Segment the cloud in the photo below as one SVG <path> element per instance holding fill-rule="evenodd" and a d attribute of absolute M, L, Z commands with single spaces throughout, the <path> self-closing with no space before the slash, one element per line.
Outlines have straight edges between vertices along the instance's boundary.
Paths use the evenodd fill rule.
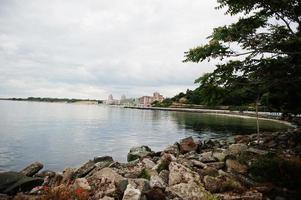
<path fill-rule="evenodd" d="M 8 0 L 0 0 L 0 82 L 0 97 L 16 97 L 39 96 L 104 99 L 111 93 L 118 98 L 122 93 L 135 97 L 158 90 L 166 96 L 172 96 L 181 91 L 195 87 L 193 83 L 196 78 L 205 72 L 213 70 L 213 64 L 204 62 L 200 64 L 182 63 L 184 52 L 193 47 L 206 42 L 206 38 L 211 32 L 214 27 L 230 23 L 234 19 L 223 15 L 225 11 L 218 11 L 214 9 L 216 5 L 215 1 L 208 1 L 192 0 L 188 2 L 184 0 L 144 0 L 131 0 L 127 1 L 119 0 L 108 1 L 90 0 L 86 1 L 74 0 L 61 1 L 31 0 L 26 1 Z"/>

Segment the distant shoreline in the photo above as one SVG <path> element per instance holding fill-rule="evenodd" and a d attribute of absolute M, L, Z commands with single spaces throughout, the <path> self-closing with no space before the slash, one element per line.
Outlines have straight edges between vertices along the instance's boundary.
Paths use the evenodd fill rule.
<path fill-rule="evenodd" d="M 57 98 L 39 97 L 30 97 L 26 98 L 0 98 L 0 100 L 17 101 L 23 101 L 38 102 L 42 102 L 59 103 L 75 103 L 92 104 L 102 104 L 103 102 L 103 100 L 89 99 L 77 99 L 61 98 Z"/>
<path fill-rule="evenodd" d="M 218 115 L 222 115 L 231 117 L 250 118 L 256 118 L 255 111 L 254 113 L 250 112 L 246 113 L 244 112 L 225 110 L 221 110 L 205 109 L 201 109 L 181 108 L 173 108 L 153 107 L 140 107 L 126 106 L 125 108 L 133 109 L 150 110 L 169 111 L 183 112 L 202 113 Z M 292 123 L 291 122 L 280 119 L 278 116 L 272 116 L 267 114 L 263 112 L 259 112 L 259 119 L 261 120 L 272 121 L 288 125 L 289 126 L 296 128 L 297 126 Z"/>

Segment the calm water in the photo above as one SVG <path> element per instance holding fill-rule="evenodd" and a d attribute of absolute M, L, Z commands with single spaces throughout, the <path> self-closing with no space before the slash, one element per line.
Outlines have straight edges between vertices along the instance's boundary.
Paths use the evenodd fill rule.
<path fill-rule="evenodd" d="M 182 138 L 189 136 L 193 136 L 201 138 L 211 138 L 226 137 L 235 134 L 255 133 L 255 119 L 250 119 L 202 114 L 160 111 L 138 110 L 113 107 L 102 105 L 89 105 L 54 103 L 22 102 L 9 101 L 0 101 L 0 171 L 7 170 L 19 170 L 34 161 L 39 161 L 43 163 L 45 169 L 61 170 L 67 167 L 75 167 L 95 156 L 110 155 L 116 160 L 125 162 L 127 153 L 132 146 L 136 146 L 144 144 L 149 146 L 154 150 L 161 150 L 169 144 L 172 144 Z M 260 121 L 261 129 L 268 130 L 289 129 L 286 125 L 268 121 Z"/>

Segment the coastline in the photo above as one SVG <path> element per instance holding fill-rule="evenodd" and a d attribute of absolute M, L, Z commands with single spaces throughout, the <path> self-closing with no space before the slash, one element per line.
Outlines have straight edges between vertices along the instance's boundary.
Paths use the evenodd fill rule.
<path fill-rule="evenodd" d="M 126 108 L 131 109 L 150 110 L 168 111 L 175 112 L 183 112 L 200 113 L 216 115 L 222 115 L 231 117 L 248 118 L 256 119 L 256 118 L 255 114 L 249 112 L 245 113 L 237 111 L 224 110 L 204 109 L 200 109 L 180 108 L 173 108 L 153 107 L 141 107 L 127 106 L 123 107 Z M 284 124 L 292 127 L 293 128 L 297 128 L 298 126 L 289 121 L 281 120 L 280 117 L 271 116 L 266 114 L 263 114 L 263 112 L 259 112 L 259 120 L 263 120 L 276 122 Z"/>
<path fill-rule="evenodd" d="M 40 172 L 43 167 L 42 163 L 36 162 L 28 166 L 19 172 L 8 172 L 0 173 L 0 200 L 7 200 L 63 200 L 67 194 L 68 199 L 91 200 L 168 200 L 184 200 L 188 199 L 205 200 L 242 200 L 247 199 L 251 200 L 274 199 L 297 199 L 301 194 L 300 188 L 301 184 L 300 174 L 301 166 L 301 129 L 285 132 L 262 133 L 258 141 L 257 134 L 235 136 L 233 141 L 227 140 L 197 140 L 191 137 L 185 138 L 175 143 L 158 152 L 154 152 L 147 146 L 134 147 L 129 150 L 127 163 L 115 162 L 111 156 L 103 156 L 95 157 L 77 168 L 67 168 L 61 172 L 45 170 Z M 9 180 L 8 184 L 4 181 L 3 188 L 3 180 Z"/>

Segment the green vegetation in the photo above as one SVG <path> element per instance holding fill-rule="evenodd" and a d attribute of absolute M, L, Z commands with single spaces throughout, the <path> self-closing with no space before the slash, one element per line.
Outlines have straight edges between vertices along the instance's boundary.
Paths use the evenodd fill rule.
<path fill-rule="evenodd" d="M 253 178 L 257 181 L 262 182 L 274 182 L 278 185 L 280 186 L 284 186 L 290 188 L 300 188 L 301 186 L 301 175 L 300 173 L 301 169 L 301 165 L 300 160 L 290 160 L 284 159 L 274 154 L 268 154 L 258 158 L 258 159 L 253 162 L 250 169 L 250 173 Z"/>
<path fill-rule="evenodd" d="M 266 109 L 270 111 L 278 111 L 295 114 L 301 113 L 301 108 L 298 103 L 301 102 L 301 4 L 299 0 L 280 0 L 276 1 L 260 0 L 218 0 L 219 5 L 217 9 L 227 8 L 226 14 L 243 16 L 235 23 L 215 28 L 211 36 L 208 37 L 208 44 L 202 45 L 185 52 L 185 58 L 184 62 L 200 62 L 212 59 L 220 59 L 220 63 L 216 65 L 216 69 L 213 72 L 205 74 L 195 81 L 200 86 L 193 91 L 187 90 L 185 94 L 181 93 L 171 99 L 175 102 L 189 104 L 201 104 L 210 106 L 219 105 L 224 105 L 254 107 L 254 104 L 260 104 Z"/>

